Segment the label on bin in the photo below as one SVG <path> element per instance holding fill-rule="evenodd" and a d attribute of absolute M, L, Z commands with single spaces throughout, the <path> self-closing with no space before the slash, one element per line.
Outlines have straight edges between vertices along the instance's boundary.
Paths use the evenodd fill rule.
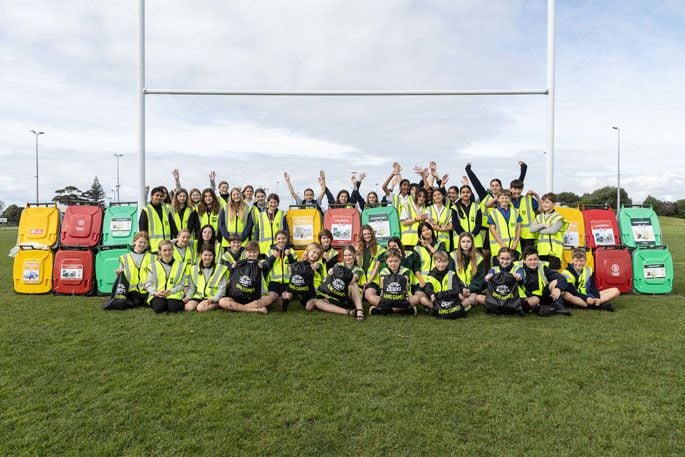
<path fill-rule="evenodd" d="M 331 231 L 333 236 L 333 240 L 340 241 L 352 241 L 352 223 L 348 222 L 340 222 L 331 224 Z"/>
<path fill-rule="evenodd" d="M 644 264 L 643 269 L 645 279 L 666 279 L 666 273 L 665 264 Z"/>
<path fill-rule="evenodd" d="M 633 238 L 636 244 L 642 246 L 652 246 L 656 245 L 656 241 L 653 226 L 650 218 L 631 218 L 631 223 Z"/>
<path fill-rule="evenodd" d="M 131 233 L 132 221 L 130 218 L 112 218 L 110 222 L 110 232 L 112 236 L 127 236 Z"/>
<path fill-rule="evenodd" d="M 375 233 L 377 239 L 385 239 L 390 237 L 390 222 L 387 214 L 373 214 L 368 217 L 368 223 L 373 229 Z"/>
<path fill-rule="evenodd" d="M 579 232 L 578 223 L 575 221 L 570 221 L 567 229 L 564 235 L 563 243 L 565 246 L 578 247 L 580 246 L 579 239 Z"/>
<path fill-rule="evenodd" d="M 596 221 L 591 223 L 591 229 L 596 245 L 603 246 L 612 246 L 616 245 L 616 241 L 614 237 L 613 229 L 612 225 L 610 221 Z"/>
<path fill-rule="evenodd" d="M 83 280 L 83 265 L 77 264 L 64 264 L 61 268 L 60 277 L 64 280 Z"/>
<path fill-rule="evenodd" d="M 313 217 L 301 216 L 299 217 L 293 217 L 293 225 L 292 229 L 293 233 L 293 241 L 302 243 L 307 242 L 313 242 L 314 240 L 313 234 L 314 224 Z"/>
<path fill-rule="evenodd" d="M 23 282 L 26 284 L 40 284 L 40 262 L 34 261 L 25 261 L 23 265 Z"/>
<path fill-rule="evenodd" d="M 44 233 L 44 229 L 40 228 L 33 228 L 29 230 L 29 234 L 31 235 L 42 236 Z"/>

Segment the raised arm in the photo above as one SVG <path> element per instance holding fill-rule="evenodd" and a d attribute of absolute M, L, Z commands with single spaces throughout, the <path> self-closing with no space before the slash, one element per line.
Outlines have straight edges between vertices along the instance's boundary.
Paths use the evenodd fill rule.
<path fill-rule="evenodd" d="M 480 200 L 484 199 L 487 194 L 486 190 L 476 175 L 472 170 L 471 166 L 471 162 L 468 162 L 465 168 L 468 178 L 471 182 Z"/>
<path fill-rule="evenodd" d="M 525 178 L 527 171 L 527 164 L 523 161 L 518 161 L 518 163 L 520 167 L 520 174 L 518 179 L 522 181 L 522 183 L 525 179 Z"/>
<path fill-rule="evenodd" d="M 394 187 L 394 183 L 392 187 L 388 187 L 388 186 L 395 176 L 399 176 L 401 181 L 401 167 L 398 162 L 394 162 L 392 171 L 385 181 L 382 186 L 382 190 L 383 190 L 386 196 L 390 196 Z"/>
<path fill-rule="evenodd" d="M 212 170 L 211 172 L 210 170 L 208 177 L 209 177 L 210 187 L 213 191 L 216 191 L 216 186 L 215 182 L 216 176 L 216 172 Z"/>
<path fill-rule="evenodd" d="M 172 175 L 174 179 L 175 183 L 175 189 L 177 190 L 182 188 L 180 181 L 180 173 L 178 169 L 174 169 L 173 171 L 172 169 Z"/>
<path fill-rule="evenodd" d="M 283 175 L 289 191 L 292 197 L 295 200 L 296 204 L 299 200 L 299 198 L 294 189 L 291 183 L 290 179 L 290 175 L 286 172 L 285 171 Z"/>

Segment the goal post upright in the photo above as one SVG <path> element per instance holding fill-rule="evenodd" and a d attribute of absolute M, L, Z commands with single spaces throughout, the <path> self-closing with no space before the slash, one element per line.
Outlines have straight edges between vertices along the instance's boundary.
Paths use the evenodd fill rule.
<path fill-rule="evenodd" d="M 138 41 L 138 82 L 137 86 L 138 112 L 138 201 L 139 209 L 147 205 L 145 160 L 146 152 L 146 128 L 145 99 L 146 95 L 226 96 L 291 96 L 340 97 L 358 96 L 363 97 L 386 96 L 478 96 L 547 95 L 547 136 L 545 156 L 546 182 L 546 192 L 553 192 L 554 163 L 555 75 L 555 0 L 547 0 L 547 83 L 545 89 L 518 90 L 514 89 L 468 90 L 353 90 L 344 91 L 338 90 L 314 91 L 260 90 L 195 90 L 173 89 L 146 89 L 145 72 L 145 0 L 139 0 Z"/>

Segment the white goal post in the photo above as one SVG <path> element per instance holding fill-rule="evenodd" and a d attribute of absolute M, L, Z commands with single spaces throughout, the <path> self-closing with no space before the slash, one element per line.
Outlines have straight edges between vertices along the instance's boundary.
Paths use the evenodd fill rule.
<path fill-rule="evenodd" d="M 404 90 L 390 91 L 386 90 L 312 91 L 264 90 L 200 90 L 154 89 L 146 88 L 145 73 L 145 0 L 139 0 L 138 43 L 138 82 L 137 86 L 138 110 L 138 203 L 141 208 L 147 204 L 145 170 L 146 140 L 145 95 L 227 96 L 291 96 L 330 97 L 421 96 L 478 96 L 547 95 L 547 133 L 546 164 L 546 192 L 553 192 L 554 162 L 555 73 L 555 0 L 548 0 L 547 13 L 547 87 L 543 89 L 521 90 Z"/>

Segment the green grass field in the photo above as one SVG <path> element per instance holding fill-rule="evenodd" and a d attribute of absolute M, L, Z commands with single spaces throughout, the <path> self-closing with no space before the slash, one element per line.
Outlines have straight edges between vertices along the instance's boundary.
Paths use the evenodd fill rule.
<path fill-rule="evenodd" d="M 685 291 L 681 279 L 685 273 L 685 220 L 662 219 L 664 235 L 674 257 L 676 280 L 673 296 L 622 296 L 617 302 L 617 312 L 574 311 L 573 317 L 492 317 L 477 309 L 465 320 L 442 322 L 426 317 L 372 317 L 360 323 L 346 317 L 316 313 L 308 316 L 297 304 L 292 311 L 261 316 L 215 312 L 206 314 L 154 315 L 149 309 L 106 313 L 99 308 L 103 298 L 16 295 L 11 288 L 11 259 L 6 254 L 16 239 L 16 231 L 0 230 L 0 444 L 1 455 L 226 455 L 393 455 L 660 456 L 685 455 Z"/>

